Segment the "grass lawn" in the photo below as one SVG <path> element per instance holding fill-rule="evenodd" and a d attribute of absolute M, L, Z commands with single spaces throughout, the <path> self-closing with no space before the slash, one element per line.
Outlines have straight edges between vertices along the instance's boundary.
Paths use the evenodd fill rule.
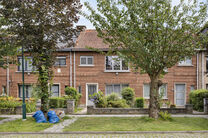
<path fill-rule="evenodd" d="M 64 128 L 64 131 L 191 131 L 204 130 L 208 130 L 208 119 L 201 118 L 197 118 L 179 117 L 175 118 L 171 121 L 155 120 L 151 120 L 147 118 L 143 117 L 139 118 L 135 117 L 129 117 L 131 118 L 123 117 L 87 117 L 83 118 L 80 118 L 74 123 L 69 126 Z"/>
<path fill-rule="evenodd" d="M 0 125 L 0 132 L 36 132 L 41 131 L 52 126 L 54 124 L 46 123 L 36 123 L 34 118 L 30 117 L 28 117 L 26 121 L 22 121 L 22 119 L 20 119 L 4 123 Z"/>
<path fill-rule="evenodd" d="M 4 119 L 5 119 L 7 118 L 0 117 L 0 121 Z"/>

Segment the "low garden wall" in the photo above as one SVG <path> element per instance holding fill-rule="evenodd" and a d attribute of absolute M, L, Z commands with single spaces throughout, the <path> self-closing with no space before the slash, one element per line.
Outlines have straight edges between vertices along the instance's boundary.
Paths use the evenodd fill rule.
<path fill-rule="evenodd" d="M 148 108 L 96 108 L 93 106 L 87 106 L 87 114 L 148 114 L 149 110 Z M 193 112 L 193 106 L 191 104 L 187 104 L 186 106 L 185 104 L 185 108 L 161 108 L 160 111 L 166 111 L 172 114 L 192 114 Z"/>
<path fill-rule="evenodd" d="M 0 114 L 18 114 L 18 115 L 22 114 L 22 106 L 18 106 L 14 108 L 0 109 Z"/>

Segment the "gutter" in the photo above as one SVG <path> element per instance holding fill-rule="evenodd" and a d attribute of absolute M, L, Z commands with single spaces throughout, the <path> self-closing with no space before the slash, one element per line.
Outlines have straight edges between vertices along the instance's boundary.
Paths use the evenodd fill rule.
<path fill-rule="evenodd" d="M 199 74 L 199 53 L 197 51 L 197 90 L 199 87 L 198 79 L 200 77 L 198 76 Z"/>
<path fill-rule="evenodd" d="M 76 61 L 75 54 L 75 50 L 74 52 L 74 88 L 76 88 L 76 64 L 75 59 Z"/>
<path fill-rule="evenodd" d="M 72 87 L 72 50 L 70 50 L 70 70 L 69 68 L 70 72 L 69 70 L 70 74 L 70 78 L 69 76 L 70 82 L 70 87 Z"/>

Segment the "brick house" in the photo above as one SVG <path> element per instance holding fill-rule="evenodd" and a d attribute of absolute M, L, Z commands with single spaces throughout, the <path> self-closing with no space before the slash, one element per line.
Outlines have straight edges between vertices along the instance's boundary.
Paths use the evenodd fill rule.
<path fill-rule="evenodd" d="M 118 93 L 120 96 L 122 88 L 129 86 L 134 89 L 137 97 L 144 97 L 145 99 L 149 99 L 149 93 L 150 89 L 149 84 L 150 80 L 148 76 L 137 72 L 133 72 L 129 66 L 122 60 L 116 60 L 117 56 L 106 56 L 102 54 L 89 50 L 86 46 L 97 48 L 104 52 L 108 52 L 108 46 L 104 43 L 103 43 L 102 39 L 97 37 L 97 32 L 94 30 L 85 30 L 81 32 L 76 42 L 76 47 L 63 49 L 57 52 L 57 61 L 54 67 L 54 79 L 53 81 L 54 85 L 52 86 L 53 96 L 64 96 L 64 88 L 67 86 L 72 86 L 76 88 L 82 95 L 80 103 L 82 105 L 89 105 L 93 103 L 89 99 L 89 95 L 100 90 L 106 95 L 108 95 L 113 92 Z M 164 85 L 160 87 L 160 92 L 164 93 L 163 99 L 179 106 L 184 106 L 188 101 L 188 95 L 190 91 L 197 88 L 197 56 L 193 56 L 191 59 L 187 59 L 170 68 L 167 69 L 168 74 L 162 79 Z M 0 68 L 0 90 L 6 94 L 6 90 L 10 96 L 21 97 L 21 68 L 16 65 L 10 65 L 9 69 L 5 70 Z M 26 68 L 25 78 L 26 90 L 26 96 L 30 97 L 32 89 L 32 84 L 34 84 L 38 81 L 35 72 L 31 72 L 33 68 L 29 66 L 31 63 L 27 61 L 25 66 Z M 28 60 L 32 60 L 29 56 Z M 20 57 L 17 58 L 21 59 Z"/>

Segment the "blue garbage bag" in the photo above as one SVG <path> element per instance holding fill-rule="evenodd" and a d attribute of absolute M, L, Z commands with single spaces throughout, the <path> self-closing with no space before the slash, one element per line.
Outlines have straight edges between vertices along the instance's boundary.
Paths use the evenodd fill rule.
<path fill-rule="evenodd" d="M 58 117 L 55 112 L 56 111 L 49 111 L 48 114 L 49 123 L 58 123 L 60 119 Z"/>
<path fill-rule="evenodd" d="M 38 111 L 31 117 L 35 118 L 37 123 L 46 123 L 47 121 L 42 111 L 40 110 Z"/>

